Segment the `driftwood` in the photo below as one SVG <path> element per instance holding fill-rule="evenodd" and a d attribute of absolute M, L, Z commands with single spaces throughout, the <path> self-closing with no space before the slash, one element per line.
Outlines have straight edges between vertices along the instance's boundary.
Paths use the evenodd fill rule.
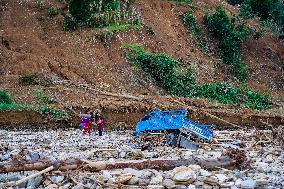
<path fill-rule="evenodd" d="M 23 171 L 39 170 L 40 171 L 52 166 L 54 167 L 54 170 L 58 170 L 63 171 L 79 169 L 87 170 L 97 172 L 95 171 L 116 169 L 131 168 L 140 170 L 143 169 L 170 170 L 180 166 L 186 166 L 192 164 L 197 164 L 205 169 L 212 170 L 216 169 L 217 167 L 228 168 L 235 168 L 236 161 L 229 158 L 225 156 L 220 159 L 216 160 L 208 159 L 200 159 L 195 157 L 190 159 L 163 159 L 141 160 L 130 160 L 114 162 L 102 161 L 95 162 L 78 160 L 73 159 L 69 160 L 61 161 L 52 161 L 48 160 L 32 161 L 14 161 L 0 164 L 0 173 L 16 172 Z"/>

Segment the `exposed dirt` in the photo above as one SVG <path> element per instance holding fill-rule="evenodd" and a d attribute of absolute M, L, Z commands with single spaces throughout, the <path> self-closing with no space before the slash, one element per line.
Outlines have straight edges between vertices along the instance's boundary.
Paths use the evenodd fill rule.
<path fill-rule="evenodd" d="M 61 27 L 62 15 L 50 18 L 47 10 L 50 4 L 66 10 L 66 4 L 55 0 L 44 1 L 44 6 L 42 10 L 36 6 L 36 0 L 27 1 L 19 0 L 1 0 L 0 5 L 0 87 L 7 89 L 18 102 L 30 102 L 34 100 L 26 87 L 22 88 L 17 85 L 19 75 L 35 73 L 42 73 L 47 75 L 55 81 L 65 79 L 78 83 L 86 83 L 92 85 L 95 89 L 109 92 L 130 94 L 138 96 L 142 94 L 147 96 L 148 102 L 139 102 L 126 99 L 112 98 L 105 96 L 96 96 L 91 93 L 59 85 L 52 89 L 42 89 L 60 99 L 64 103 L 55 106 L 64 107 L 74 106 L 81 110 L 85 107 L 103 109 L 111 122 L 120 120 L 116 118 L 126 117 L 119 113 L 115 114 L 111 112 L 136 112 L 132 115 L 125 118 L 130 126 L 152 107 L 168 107 L 183 108 L 169 100 L 161 100 L 157 96 L 163 96 L 167 93 L 160 88 L 144 73 L 126 61 L 121 46 L 126 43 L 140 43 L 148 51 L 158 53 L 165 53 L 181 61 L 185 67 L 192 66 L 196 73 L 198 82 L 226 81 L 234 84 L 234 79 L 220 65 L 215 41 L 207 36 L 205 40 L 210 48 L 207 55 L 203 54 L 198 48 L 193 36 L 187 32 L 182 23 L 180 16 L 186 11 L 186 7 L 180 7 L 163 0 L 137 0 L 135 6 L 141 15 L 143 25 L 143 29 L 114 34 L 111 40 L 107 43 L 103 42 L 99 30 L 82 28 L 74 32 L 63 32 Z M 252 38 L 245 41 L 242 50 L 242 57 L 249 69 L 249 84 L 252 88 L 270 93 L 273 98 L 284 99 L 284 73 L 283 69 L 284 52 L 283 41 L 266 33 L 263 38 L 256 40 Z M 210 108 L 213 113 L 235 123 L 242 123 L 246 125 L 252 125 L 260 119 L 266 120 L 266 116 L 270 116 L 268 112 L 260 113 L 265 117 L 258 117 L 258 112 L 254 111 L 244 122 L 243 115 L 249 114 L 250 110 L 245 110 L 235 113 L 234 107 L 217 105 L 201 100 L 193 100 L 189 99 L 195 108 Z M 220 3 L 230 15 L 236 13 L 238 9 L 224 2 L 204 0 L 205 1 L 193 1 L 196 8 L 194 13 L 202 30 L 204 38 L 206 32 L 202 23 L 203 16 L 206 9 L 212 10 Z M 283 123 L 283 112 L 275 114 L 278 118 L 268 118 L 270 123 L 278 124 Z M 148 35 L 145 26 L 149 26 L 153 28 L 155 35 Z M 221 124 L 208 118 L 204 118 L 205 121 Z M 1 115 L 3 121 L 7 113 Z M 197 118 L 203 119 L 201 115 L 196 115 Z M 28 119 L 18 118 L 24 122 Z"/>

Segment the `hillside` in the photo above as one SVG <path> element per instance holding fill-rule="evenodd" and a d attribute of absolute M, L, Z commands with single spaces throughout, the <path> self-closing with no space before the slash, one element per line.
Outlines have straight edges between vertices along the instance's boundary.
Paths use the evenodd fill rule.
<path fill-rule="evenodd" d="M 203 20 L 205 12 L 213 12 L 219 4 L 223 7 L 227 14 L 231 16 L 239 11 L 239 7 L 230 5 L 225 1 L 192 1 L 191 6 L 195 8 L 193 13 L 201 30 L 201 36 L 208 49 L 208 53 L 203 53 L 198 46 L 193 34 L 186 29 L 181 18 L 188 8 L 165 0 L 137 0 L 133 5 L 141 21 L 142 27 L 121 32 L 114 32 L 111 36 L 107 36 L 103 29 L 95 29 L 82 26 L 71 32 L 62 31 L 63 14 L 49 16 L 49 6 L 55 6 L 63 13 L 68 13 L 68 1 L 42 1 L 41 7 L 38 6 L 39 1 L 33 0 L 29 1 L 19 0 L 1 0 L 0 5 L 0 36 L 1 40 L 0 47 L 0 87 L 8 91 L 17 102 L 31 103 L 34 99 L 31 90 L 35 89 L 42 90 L 54 97 L 62 100 L 58 107 L 72 106 L 85 106 L 104 107 L 118 103 L 123 106 L 125 102 L 105 97 L 96 97 L 89 93 L 81 90 L 67 88 L 59 83 L 55 88 L 47 88 L 39 86 L 22 86 L 18 85 L 20 76 L 39 73 L 55 83 L 65 80 L 77 84 L 86 84 L 98 91 L 137 96 L 146 95 L 147 98 L 158 98 L 169 95 L 150 75 L 133 65 L 126 57 L 122 45 L 135 43 L 140 44 L 146 52 L 157 53 L 164 53 L 182 63 L 182 69 L 192 67 L 197 83 L 224 82 L 236 87 L 239 83 L 221 62 L 216 39 L 207 33 Z M 276 111 L 281 113 L 282 102 L 284 97 L 284 40 L 268 32 L 264 32 L 262 37 L 256 40 L 252 34 L 241 45 L 241 58 L 248 68 L 248 74 L 247 83 L 249 88 L 269 94 L 274 108 L 281 109 Z M 246 22 L 252 30 L 258 30 L 260 26 L 258 19 L 254 18 Z M 209 102 L 205 101 L 198 105 L 205 108 L 211 106 Z M 145 105 L 138 105 L 142 110 Z M 226 106 L 229 110 L 231 105 Z"/>

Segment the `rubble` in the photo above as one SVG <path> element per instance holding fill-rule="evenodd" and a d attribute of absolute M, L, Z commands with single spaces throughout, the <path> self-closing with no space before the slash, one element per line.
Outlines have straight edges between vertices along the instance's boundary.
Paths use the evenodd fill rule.
<path fill-rule="evenodd" d="M 130 168 L 119 168 L 95 172 L 91 172 L 87 170 L 79 169 L 68 171 L 53 170 L 28 180 L 20 185 L 20 188 L 56 189 L 73 188 L 77 189 L 84 188 L 161 188 L 167 189 L 174 188 L 197 189 L 202 188 L 229 188 L 233 189 L 242 188 L 278 188 L 280 189 L 284 187 L 284 160 L 281 154 L 284 148 L 271 143 L 255 145 L 252 131 L 243 132 L 235 131 L 215 131 L 216 140 L 222 141 L 228 138 L 235 140 L 241 140 L 245 145 L 244 147 L 234 148 L 229 148 L 222 146 L 225 142 L 214 143 L 207 146 L 202 146 L 196 150 L 178 148 L 165 145 L 159 145 L 149 150 L 141 151 L 139 142 L 135 143 L 130 131 L 120 132 L 113 132 L 107 133 L 101 138 L 94 133 L 90 136 L 82 136 L 80 130 L 68 130 L 64 131 L 64 137 L 59 136 L 63 131 L 43 131 L 39 132 L 21 131 L 0 131 L 0 132 L 1 137 L 0 144 L 5 147 L 0 149 L 0 156 L 2 163 L 6 163 L 17 160 L 29 161 L 33 159 L 35 160 L 48 159 L 55 161 L 69 158 L 93 162 L 101 160 L 110 163 L 120 161 L 142 160 L 150 154 L 156 154 L 160 158 L 169 159 L 178 158 L 182 159 L 199 158 L 207 159 L 205 158 L 217 159 L 225 154 L 230 155 L 231 153 L 234 158 L 244 157 L 238 171 L 221 168 L 210 170 L 201 165 L 193 164 L 177 167 L 172 170 L 166 170 L 144 169 L 138 170 Z M 19 180 L 38 172 L 36 171 L 24 171 L 12 173 L 0 173 L 0 188 L 9 188 L 8 183 Z M 120 156 L 122 151 L 125 152 L 125 156 Z"/>

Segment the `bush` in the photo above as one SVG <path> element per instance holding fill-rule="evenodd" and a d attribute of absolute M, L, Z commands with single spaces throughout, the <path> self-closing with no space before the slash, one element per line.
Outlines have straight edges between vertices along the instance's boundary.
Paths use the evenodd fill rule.
<path fill-rule="evenodd" d="M 39 90 L 33 90 L 34 95 L 37 100 L 39 103 L 50 104 L 56 103 L 57 101 L 53 98 L 43 92 Z"/>
<path fill-rule="evenodd" d="M 273 1 L 271 0 L 246 0 L 246 2 L 244 2 L 250 6 L 252 11 L 263 19 L 267 19 L 269 17 L 270 11 L 271 10 Z"/>
<path fill-rule="evenodd" d="M 51 119 L 60 120 L 64 120 L 68 119 L 68 114 L 63 110 L 53 109 L 46 106 L 42 106 L 44 107 L 40 107 L 38 110 L 39 113 L 46 116 L 53 118 Z"/>
<path fill-rule="evenodd" d="M 77 28 L 77 24 L 73 18 L 69 16 L 65 15 L 63 20 L 62 25 L 63 31 L 72 31 L 76 29 Z"/>
<path fill-rule="evenodd" d="M 91 3 L 95 1 L 93 0 L 71 0 L 69 4 L 69 10 L 71 14 L 77 22 L 86 22 L 90 17 L 92 13 L 91 7 Z"/>
<path fill-rule="evenodd" d="M 48 8 L 48 13 L 50 17 L 51 17 L 55 16 L 59 14 L 59 9 L 58 11 L 57 7 L 51 6 Z"/>
<path fill-rule="evenodd" d="M 1 90 L 0 88 L 0 104 L 11 104 L 12 103 L 12 99 L 11 98 L 7 93 L 5 90 Z"/>
<path fill-rule="evenodd" d="M 146 32 L 150 35 L 154 36 L 155 34 L 155 32 L 151 26 L 146 26 Z"/>
<path fill-rule="evenodd" d="M 193 15 L 191 11 L 187 11 L 183 16 L 183 22 L 188 31 L 191 31 L 193 34 L 197 42 L 200 49 L 204 54 L 205 52 L 206 54 L 207 50 L 203 42 L 202 41 L 201 37 L 201 33 L 195 17 Z"/>
<path fill-rule="evenodd" d="M 233 73 L 240 81 L 244 81 L 246 78 L 246 66 L 241 62 L 240 55 L 241 42 L 251 33 L 251 30 L 244 25 L 243 23 L 239 24 L 234 28 L 231 20 L 224 11 L 221 7 L 217 7 L 216 11 L 210 15 L 205 18 L 205 23 L 208 29 L 208 31 L 212 33 L 215 38 L 219 40 L 220 55 L 222 59 L 225 64 L 232 65 Z"/>
<path fill-rule="evenodd" d="M 245 0 L 228 0 L 228 3 L 232 5 L 239 5 L 243 4 Z"/>
<path fill-rule="evenodd" d="M 50 86 L 51 84 L 51 82 L 47 79 L 40 75 L 36 74 L 32 74 L 30 75 L 23 75 L 19 77 L 19 82 L 20 84 L 25 86 L 28 85 L 40 85 L 46 87 Z"/>
<path fill-rule="evenodd" d="M 179 62 L 172 58 L 164 54 L 154 54 L 145 52 L 141 46 L 136 44 L 127 44 L 122 47 L 129 50 L 128 57 L 134 64 L 142 69 L 150 75 L 157 83 L 171 94 L 174 95 L 186 97 L 200 97 L 205 98 L 222 103 L 229 104 L 245 104 L 247 107 L 257 109 L 263 109 L 267 108 L 268 101 L 268 97 L 262 94 L 246 89 L 239 90 L 231 87 L 227 84 L 223 83 L 209 83 L 201 85 L 196 83 L 194 76 L 191 69 L 189 69 L 185 72 L 178 72 L 177 70 L 180 64 Z M 247 69 L 242 67 L 236 70 L 245 70 Z M 243 64 L 235 64 L 238 66 L 246 66 Z"/>

